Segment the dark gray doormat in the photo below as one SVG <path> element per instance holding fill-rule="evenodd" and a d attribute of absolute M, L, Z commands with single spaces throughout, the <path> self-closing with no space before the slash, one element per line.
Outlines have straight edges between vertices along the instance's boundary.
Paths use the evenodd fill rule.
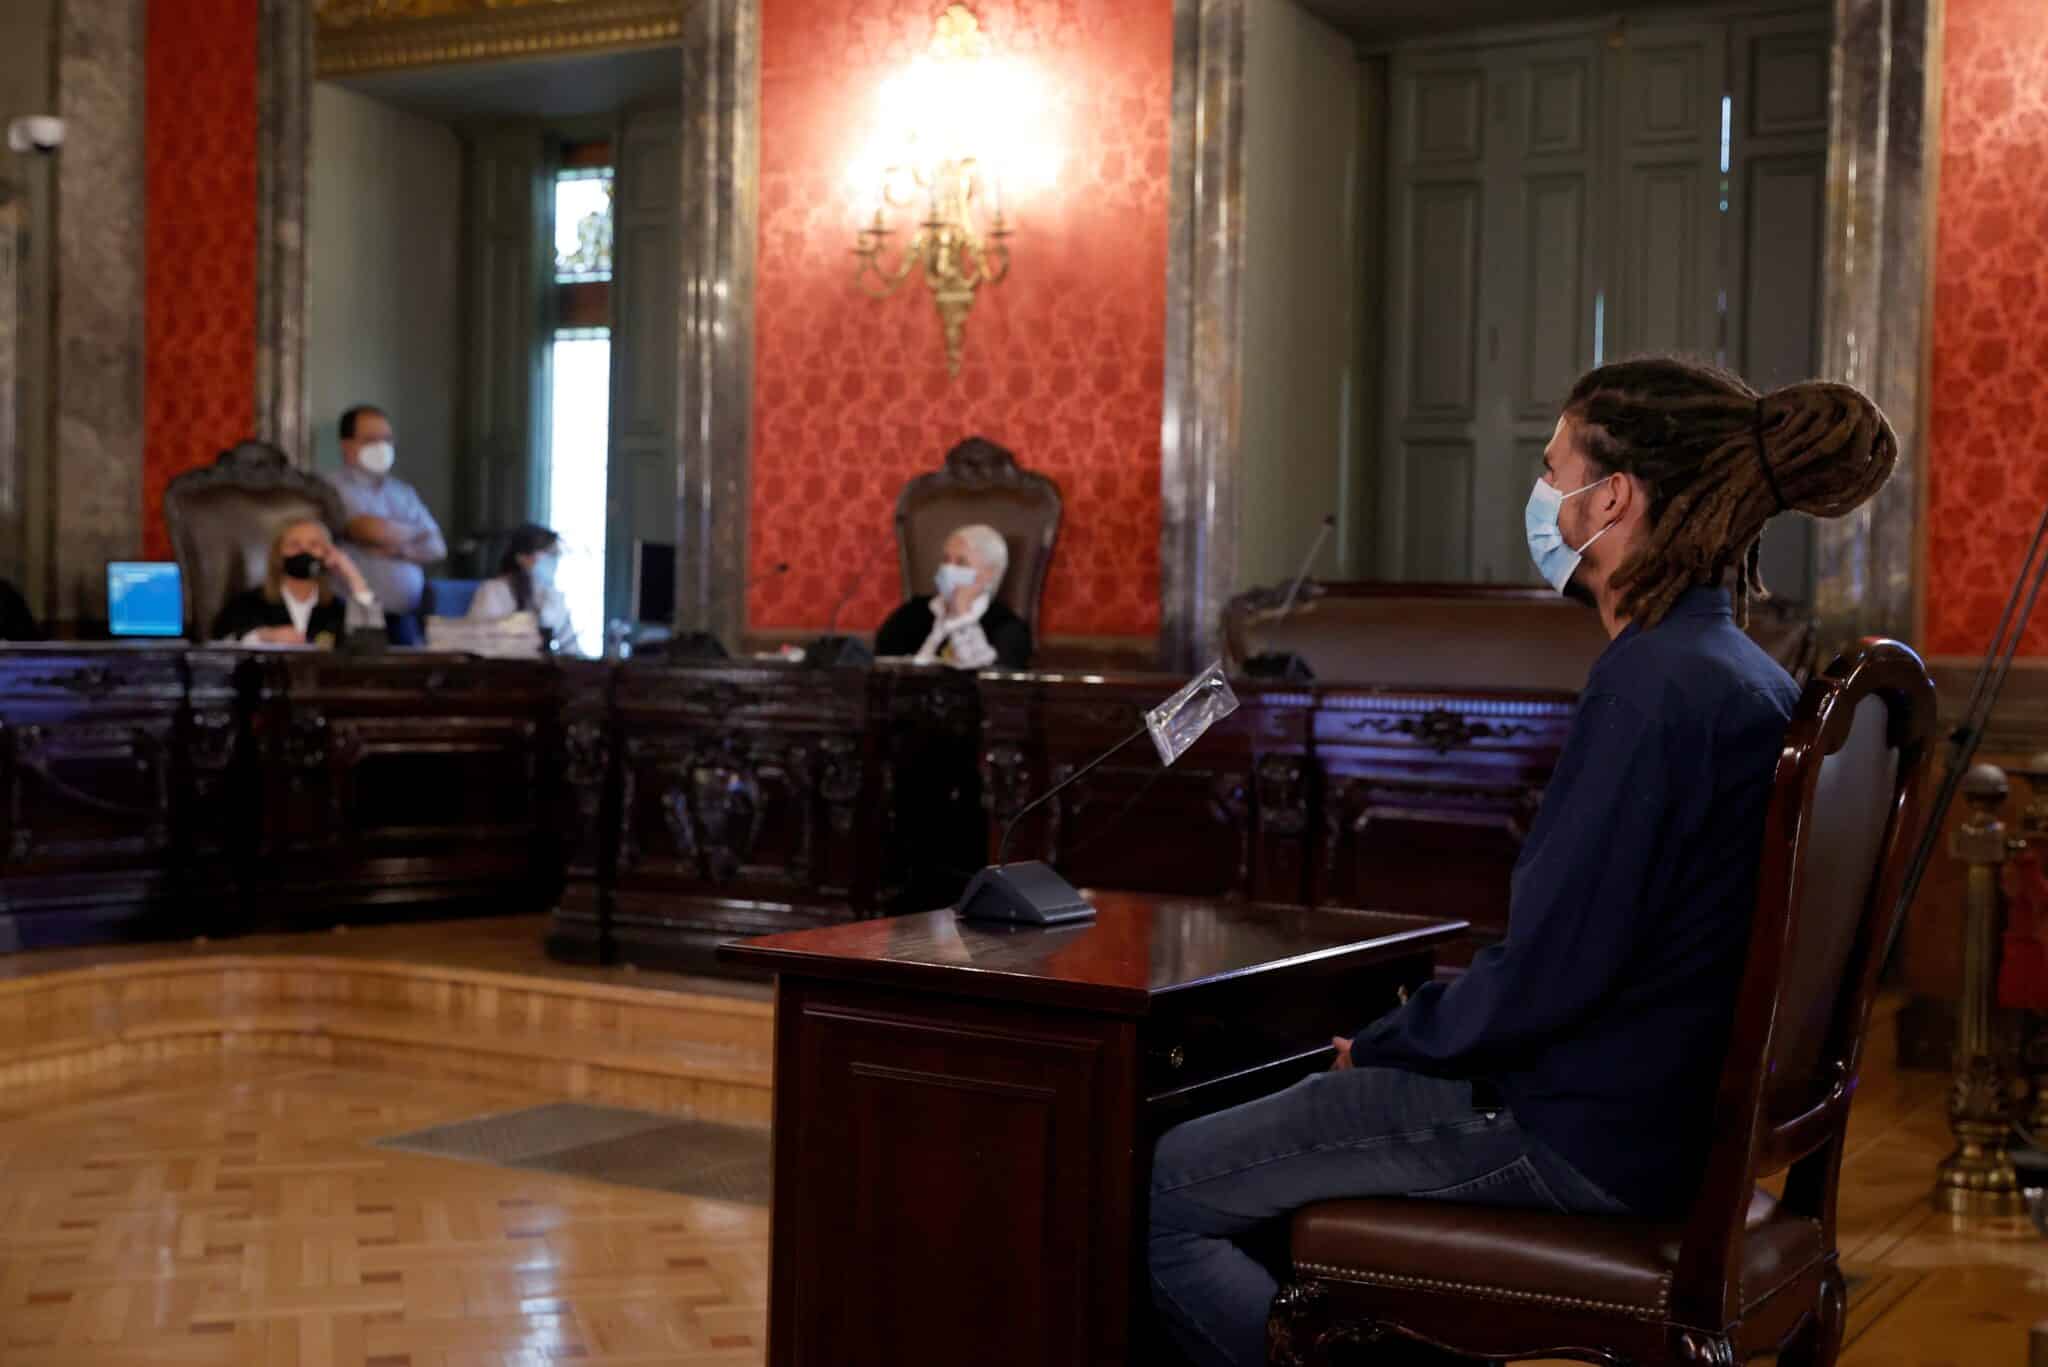
<path fill-rule="evenodd" d="M 768 1133 L 625 1109 L 572 1103 L 555 1103 L 436 1127 L 374 1141 L 380 1147 L 578 1177 L 705 1198 L 765 1205 L 770 1200 L 770 1149 Z"/>

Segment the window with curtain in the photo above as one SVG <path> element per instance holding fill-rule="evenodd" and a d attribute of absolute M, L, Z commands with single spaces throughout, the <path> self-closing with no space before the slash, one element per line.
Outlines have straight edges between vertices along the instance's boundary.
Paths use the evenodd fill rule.
<path fill-rule="evenodd" d="M 557 583 L 566 600 L 577 639 L 585 653 L 596 653 L 603 643 L 611 348 L 610 303 L 613 251 L 613 168 L 609 163 L 609 148 L 569 148 L 554 184 L 556 327 L 550 340 L 551 418 L 547 523 L 564 539 Z"/>

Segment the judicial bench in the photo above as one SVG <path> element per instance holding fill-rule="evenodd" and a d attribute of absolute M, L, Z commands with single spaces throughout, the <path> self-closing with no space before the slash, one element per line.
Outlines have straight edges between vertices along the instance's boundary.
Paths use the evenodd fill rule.
<path fill-rule="evenodd" d="M 715 948 L 731 940 L 946 905 L 989 856 L 1000 830 L 1030 800 L 1120 739 L 1182 680 L 1170 675 L 964 674 L 903 664 L 811 669 L 779 662 L 496 660 L 403 649 L 369 655 L 111 644 L 0 647 L 0 948 L 316 926 L 374 917 L 551 911 L 550 951 L 562 958 L 722 972 Z M 1441 950 L 1450 963 L 1504 930 L 1509 872 L 1569 724 L 1576 685 L 1604 641 L 1590 615 L 1558 599 L 1517 591 L 1315 585 L 1284 613 L 1247 594 L 1228 621 L 1233 660 L 1282 650 L 1306 656 L 1315 679 L 1237 678 L 1242 706 L 1169 770 L 1137 747 L 1099 768 L 1023 821 L 1011 853 L 1053 861 L 1074 884 L 1264 904 L 1356 907 L 1469 920 L 1471 935 Z"/>

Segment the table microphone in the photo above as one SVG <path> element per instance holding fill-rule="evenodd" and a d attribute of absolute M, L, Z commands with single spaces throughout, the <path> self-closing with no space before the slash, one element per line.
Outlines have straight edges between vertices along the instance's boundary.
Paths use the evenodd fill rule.
<path fill-rule="evenodd" d="M 806 644 L 803 664 L 808 667 L 859 666 L 871 664 L 874 658 L 872 651 L 857 638 L 838 634 L 837 629 L 841 615 L 855 595 L 871 565 L 866 565 L 855 572 L 835 604 L 825 633 Z M 895 548 L 892 544 L 888 549 L 893 552 Z"/>
<path fill-rule="evenodd" d="M 1310 682 L 1314 674 L 1302 657 L 1292 652 L 1264 652 L 1244 661 L 1244 672 L 1249 677 L 1278 679 L 1293 682 Z M 1321 519 L 1320 528 L 1307 553 L 1279 608 L 1270 620 L 1279 621 L 1291 614 L 1314 561 L 1337 523 L 1333 512 Z"/>
<path fill-rule="evenodd" d="M 998 844 L 997 861 L 974 876 L 954 909 L 961 919 L 1031 925 L 1056 925 L 1089 919 L 1095 914 L 1093 906 L 1063 877 L 1044 861 L 1004 862 L 1012 836 L 1023 819 L 1139 739 L 1151 735 L 1160 748 L 1162 767 L 1168 766 L 1215 723 L 1238 706 L 1219 665 L 1213 665 L 1161 705 L 1147 712 L 1144 722 L 1130 733 L 1020 808 L 1006 824 Z"/>

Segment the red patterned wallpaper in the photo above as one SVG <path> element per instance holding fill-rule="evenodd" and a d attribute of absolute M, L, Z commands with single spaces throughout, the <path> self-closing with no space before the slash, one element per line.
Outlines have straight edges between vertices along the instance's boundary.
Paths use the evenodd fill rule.
<path fill-rule="evenodd" d="M 962 373 L 951 380 L 929 292 L 915 279 L 881 302 L 854 287 L 850 251 L 860 212 L 846 179 L 881 78 L 923 52 L 945 0 L 763 0 L 759 243 L 751 556 L 754 575 L 785 559 L 793 568 L 751 591 L 748 624 L 765 630 L 822 628 L 849 582 L 860 581 L 840 623 L 844 629 L 871 630 L 900 599 L 891 517 L 899 489 L 966 435 L 987 435 L 1060 483 L 1067 510 L 1037 634 L 1152 636 L 1159 626 L 1159 482 L 1172 72 L 1171 0 L 981 0 L 972 6 L 997 50 L 1031 61 L 1047 77 L 1063 151 L 1058 186 L 1019 207 L 1012 277 L 980 296 L 967 327 Z"/>
<path fill-rule="evenodd" d="M 2010 579 L 2017 572 L 2048 488 L 2048 296 L 2048 22 L 2040 0 L 1947 0 L 1928 451 L 1926 649 L 1938 655 L 1979 655 L 1991 641 Z M 2048 618 L 2037 614 L 2023 642 L 2024 654 L 2048 655 Z"/>
<path fill-rule="evenodd" d="M 218 451 L 250 435 L 255 409 L 258 0 L 148 0 L 145 114 L 146 207 L 143 518 L 145 555 L 167 559 L 171 551 L 161 512 L 163 488 L 176 473 L 210 462 Z"/>

